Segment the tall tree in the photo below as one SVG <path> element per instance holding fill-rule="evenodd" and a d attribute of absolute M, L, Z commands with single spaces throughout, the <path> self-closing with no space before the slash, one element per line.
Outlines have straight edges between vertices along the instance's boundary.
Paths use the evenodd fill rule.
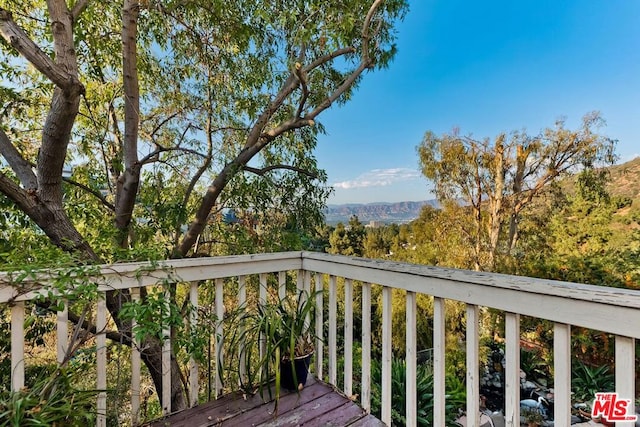
<path fill-rule="evenodd" d="M 477 140 L 469 136 L 461 136 L 457 131 L 439 137 L 428 131 L 418 148 L 423 174 L 434 183 L 435 193 L 440 201 L 460 201 L 469 206 L 473 214 L 475 268 L 494 270 L 503 228 L 508 227 L 504 253 L 509 255 L 517 243 L 519 219 L 522 213 L 545 188 L 560 177 L 579 170 L 592 168 L 600 164 L 613 162 L 615 141 L 595 132 L 604 122 L 598 113 L 591 113 L 584 116 L 581 128 L 574 131 L 567 129 L 563 120 L 559 120 L 554 127 L 543 130 L 539 135 L 531 136 L 523 132 L 514 132 L 509 135 L 501 134 L 494 139 Z M 482 262 L 482 253 L 486 253 L 487 263 Z"/>
<path fill-rule="evenodd" d="M 234 199 L 234 187 L 256 192 L 268 179 L 302 183 L 296 203 L 308 196 L 324 197 L 311 189 L 324 181 L 310 153 L 322 128 L 317 122 L 320 114 L 334 104 L 347 101 L 367 71 L 387 66 L 395 53 L 393 23 L 407 11 L 405 0 L 348 0 L 277 2 L 236 0 L 150 1 L 97 2 L 90 0 L 0 0 L 0 105 L 0 193 L 27 215 L 46 235 L 54 245 L 85 260 L 97 262 L 127 256 L 127 251 L 144 245 L 140 225 L 166 221 L 151 214 L 167 211 L 141 202 L 150 186 L 162 190 L 165 185 L 174 197 L 156 198 L 155 203 L 171 202 L 174 213 L 171 230 L 159 230 L 172 257 L 188 256 L 216 212 Z M 92 207 L 112 221 L 111 244 L 94 241 L 91 229 L 72 217 L 64 185 L 65 180 L 98 203 Z M 159 346 L 148 344 L 143 355 L 160 392 Z M 128 335 L 126 323 L 117 321 L 122 299 L 109 294 L 107 304 L 121 330 Z M 179 386 L 172 392 L 173 408 L 184 407 L 185 401 Z M 264 179 L 255 181 L 244 179 L 248 173 Z M 62 172 L 73 168 L 71 177 Z"/>
<path fill-rule="evenodd" d="M 345 227 L 343 223 L 338 223 L 335 229 L 330 236 L 329 240 L 330 244 L 329 253 L 362 257 L 364 249 L 364 242 L 366 235 L 366 231 L 364 226 L 359 220 L 357 216 L 353 215 L 350 219 L 347 227 Z"/>

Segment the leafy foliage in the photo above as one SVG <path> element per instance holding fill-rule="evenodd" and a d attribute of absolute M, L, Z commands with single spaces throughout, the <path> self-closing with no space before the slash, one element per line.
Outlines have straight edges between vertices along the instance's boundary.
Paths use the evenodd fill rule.
<path fill-rule="evenodd" d="M 349 221 L 348 227 L 341 223 L 338 224 L 330 236 L 329 240 L 330 244 L 329 253 L 351 256 L 362 256 L 364 247 L 363 245 L 366 234 L 365 228 L 359 220 L 357 216 L 352 216 Z"/>
<path fill-rule="evenodd" d="M 80 373 L 67 370 L 57 370 L 49 377 L 43 377 L 36 380 L 31 386 L 15 392 L 4 391 L 0 392 L 0 427 L 47 426 L 65 425 L 72 426 L 83 426 L 95 424 L 96 420 L 96 412 L 95 403 L 98 392 L 94 390 L 78 390 L 73 387 L 73 378 Z"/>
<path fill-rule="evenodd" d="M 599 165 L 613 163 L 615 141 L 595 132 L 604 123 L 599 114 L 594 112 L 584 116 L 581 128 L 574 131 L 565 128 L 564 121 L 556 122 L 555 127 L 544 129 L 538 136 L 530 136 L 523 132 L 514 132 L 509 135 L 499 134 L 493 142 L 489 139 L 477 140 L 469 136 L 462 136 L 455 132 L 439 137 L 428 131 L 421 144 L 417 147 L 423 174 L 434 183 L 434 190 L 440 202 L 463 202 L 469 213 L 469 225 L 459 232 L 471 238 L 474 268 L 478 270 L 495 270 L 500 255 L 508 256 L 517 248 L 519 219 L 530 207 L 534 198 L 549 185 L 563 176 L 583 168 L 588 171 Z"/>
<path fill-rule="evenodd" d="M 572 379 L 571 384 L 574 395 L 574 399 L 581 402 L 590 401 L 594 398 L 596 392 L 613 392 L 615 389 L 615 375 L 611 370 L 609 366 L 605 365 L 595 367 L 591 367 L 580 361 L 578 361 L 572 365 Z"/>
<path fill-rule="evenodd" d="M 433 426 L 433 373 L 431 365 L 425 364 L 420 364 L 417 369 L 416 382 L 417 393 L 418 425 Z M 406 410 L 406 365 L 404 360 L 395 358 L 392 361 L 391 376 L 392 398 L 392 425 L 403 426 L 407 424 L 405 416 Z M 445 382 L 447 387 L 446 394 L 445 412 L 447 419 L 447 426 L 457 426 L 454 421 L 457 417 L 460 409 L 466 405 L 466 389 L 463 382 L 448 374 Z M 377 359 L 373 359 L 371 368 L 372 394 L 371 409 L 372 413 L 380 418 L 381 410 L 381 362 Z"/>

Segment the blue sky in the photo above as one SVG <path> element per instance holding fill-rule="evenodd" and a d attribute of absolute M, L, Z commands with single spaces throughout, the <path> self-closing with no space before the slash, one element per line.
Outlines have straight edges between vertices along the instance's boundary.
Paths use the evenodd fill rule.
<path fill-rule="evenodd" d="M 428 182 L 419 174 L 416 148 L 427 129 L 441 135 L 457 126 L 462 133 L 481 138 L 494 136 L 499 133 L 525 129 L 534 134 L 565 116 L 569 127 L 577 127 L 585 113 L 598 109 L 608 124 L 601 132 L 618 141 L 618 153 L 623 161 L 640 154 L 640 0 L 521 0 L 480 2 L 457 0 L 411 0 L 409 13 L 398 27 L 398 54 L 389 69 L 368 74 L 350 103 L 326 112 L 320 119 L 328 133 L 321 136 L 316 153 L 320 166 L 328 172 L 329 182 L 336 189 L 328 203 L 362 203 L 432 199 Z"/>

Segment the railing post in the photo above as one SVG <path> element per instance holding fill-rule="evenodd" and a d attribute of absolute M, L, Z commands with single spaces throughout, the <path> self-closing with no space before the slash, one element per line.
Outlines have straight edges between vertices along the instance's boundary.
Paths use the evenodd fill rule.
<path fill-rule="evenodd" d="M 406 295 L 406 388 L 406 423 L 407 427 L 412 427 L 417 426 L 417 350 L 417 324 L 416 320 L 417 304 L 416 292 L 408 291 Z"/>
<path fill-rule="evenodd" d="M 199 373 L 198 364 L 192 354 L 189 360 L 189 395 L 190 407 L 194 407 L 198 404 L 199 384 Z M 191 331 L 194 331 L 198 325 L 198 311 L 199 307 L 198 298 L 198 282 L 190 282 L 189 296 L 191 309 L 189 322 Z"/>
<path fill-rule="evenodd" d="M 131 332 L 131 370 L 132 374 L 131 379 L 131 423 L 134 427 L 138 425 L 139 421 L 140 399 L 141 370 L 140 341 L 135 336 L 135 331 L 137 324 L 135 317 L 132 319 Z M 132 303 L 139 303 L 140 299 L 140 288 L 136 287 L 130 289 L 131 299 Z"/>
<path fill-rule="evenodd" d="M 615 340 L 615 379 L 616 391 L 621 399 L 631 399 L 632 404 L 630 409 L 635 413 L 635 374 L 635 339 L 616 335 Z M 635 422 L 620 422 L 616 423 L 616 427 L 629 426 L 627 427 L 636 426 Z"/>
<path fill-rule="evenodd" d="M 570 425 L 571 413 L 571 401 L 570 397 L 571 389 L 571 326 L 567 324 L 554 323 L 554 418 L 554 422 L 558 425 Z"/>
<path fill-rule="evenodd" d="M 97 398 L 97 427 L 106 427 L 107 393 L 106 395 L 107 383 L 107 374 L 106 370 L 107 360 L 106 337 L 105 333 L 107 324 L 106 319 L 106 302 L 104 294 L 100 294 L 97 302 L 96 317 L 96 348 L 97 378 L 97 390 L 99 390 Z"/>
<path fill-rule="evenodd" d="M 316 296 L 315 294 L 316 301 L 315 310 L 316 310 L 315 317 L 315 331 L 317 339 L 316 338 L 315 370 L 315 374 L 318 379 L 322 380 L 323 374 L 323 353 L 324 349 L 323 347 L 324 327 L 323 294 L 323 277 L 320 273 L 315 273 L 314 276 Z"/>
<path fill-rule="evenodd" d="M 434 348 L 433 352 L 434 386 L 433 394 L 434 398 L 434 403 L 433 426 L 445 426 L 445 339 L 446 335 L 445 326 L 445 299 L 434 297 L 433 306 L 434 304 L 433 333 L 433 344 Z"/>
<path fill-rule="evenodd" d="M 330 384 L 336 386 L 337 384 L 337 288 L 336 283 L 337 279 L 335 275 L 331 275 L 329 279 L 329 340 L 328 344 L 329 354 L 329 362 L 328 371 Z"/>
<path fill-rule="evenodd" d="M 519 314 L 511 313 L 505 313 L 505 356 L 506 360 L 505 377 L 505 421 L 507 427 L 520 427 L 520 324 L 520 318 Z"/>
<path fill-rule="evenodd" d="M 381 413 L 382 421 L 389 426 L 391 425 L 392 391 L 391 373 L 392 365 L 392 287 L 384 286 L 382 290 L 382 375 L 381 394 L 382 408 Z"/>
<path fill-rule="evenodd" d="M 344 288 L 345 286 L 345 293 L 344 302 L 345 306 L 344 321 L 344 391 L 345 395 L 350 396 L 352 395 L 353 366 L 353 281 L 350 279 L 345 279 Z"/>
<path fill-rule="evenodd" d="M 479 353 L 479 307 L 475 305 L 467 304 L 466 309 L 466 361 L 467 395 L 466 399 L 467 411 L 467 427 L 479 427 Z"/>
<path fill-rule="evenodd" d="M 17 301 L 11 308 L 11 390 L 15 392 L 19 391 L 25 386 L 24 363 L 24 331 L 25 305 L 23 301 Z"/>
<path fill-rule="evenodd" d="M 371 283 L 362 283 L 362 338 L 361 336 L 362 347 L 361 398 L 361 405 L 368 414 L 371 410 L 371 404 L 370 400 L 371 396 Z"/>

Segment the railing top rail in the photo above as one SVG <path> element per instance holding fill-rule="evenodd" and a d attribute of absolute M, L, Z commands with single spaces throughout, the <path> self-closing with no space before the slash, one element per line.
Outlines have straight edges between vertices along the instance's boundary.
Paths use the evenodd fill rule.
<path fill-rule="evenodd" d="M 301 252 L 288 252 L 212 257 L 205 257 L 159 261 L 155 262 L 136 262 L 109 264 L 97 266 L 95 280 L 103 291 L 151 285 L 168 278 L 187 282 L 235 276 L 246 274 L 256 274 L 276 271 L 300 269 L 302 265 Z M 35 298 L 46 283 L 56 279 L 59 273 L 66 271 L 65 269 L 52 269 L 36 272 L 19 281 L 15 279 L 22 272 L 0 272 L 0 303 L 8 303 L 14 301 L 29 300 Z"/>
<path fill-rule="evenodd" d="M 127 263 L 99 266 L 100 273 L 95 279 L 102 291 L 152 285 L 167 279 L 187 282 L 252 274 L 301 269 L 368 282 L 512 312 L 605 331 L 621 335 L 640 338 L 640 331 L 634 326 L 640 324 L 640 291 L 500 274 L 461 270 L 309 252 L 286 252 L 280 253 L 195 258 L 157 262 Z M 57 270 L 49 270 L 17 286 L 12 284 L 10 273 L 0 273 L 0 303 L 33 299 L 46 281 L 55 279 Z"/>
<path fill-rule="evenodd" d="M 402 263 L 354 258 L 315 253 L 303 253 L 303 269 L 420 293 L 433 296 L 535 317 L 607 332 L 628 337 L 640 338 L 640 331 L 637 327 L 640 322 L 640 291 L 506 275 L 423 266 Z"/>
<path fill-rule="evenodd" d="M 315 260 L 346 267 L 344 273 L 349 273 L 349 266 L 389 272 L 393 272 L 449 281 L 522 291 L 529 293 L 560 296 L 574 299 L 600 302 L 612 305 L 617 305 L 625 307 L 640 308 L 640 290 L 610 287 L 579 283 L 487 272 L 483 272 L 421 265 L 399 262 L 352 257 L 311 252 L 303 252 L 303 269 L 310 264 L 304 261 Z M 401 288 L 402 284 L 391 284 L 372 281 L 376 283 Z M 331 271 L 317 271 L 323 273 L 331 274 Z M 341 273 L 342 277 L 349 277 Z"/>

